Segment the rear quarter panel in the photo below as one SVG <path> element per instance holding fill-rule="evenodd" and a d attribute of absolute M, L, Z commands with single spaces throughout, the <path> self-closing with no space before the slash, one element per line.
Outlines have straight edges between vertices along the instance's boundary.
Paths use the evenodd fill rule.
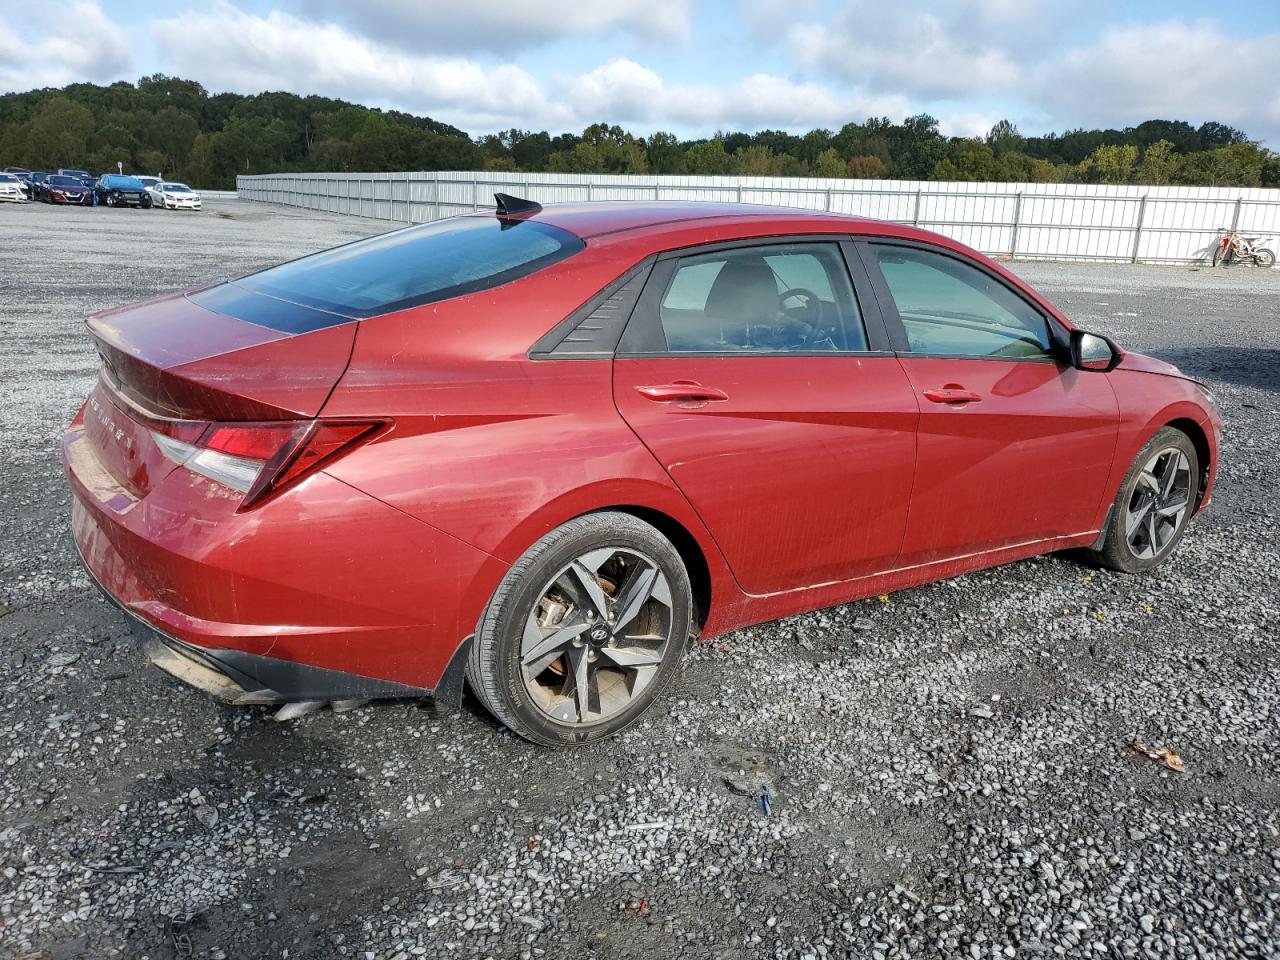
<path fill-rule="evenodd" d="M 578 515 L 612 507 L 638 507 L 659 512 L 678 522 L 696 541 L 707 562 L 716 599 L 705 633 L 718 632 L 717 621 L 729 622 L 738 591 L 712 538 L 665 472 L 622 419 L 613 403 L 612 360 L 531 360 L 525 354 L 538 338 L 644 255 L 643 249 L 620 256 L 582 256 L 494 291 L 361 321 L 349 367 L 321 413 L 327 417 L 392 417 L 393 430 L 326 469 L 333 476 L 510 565 L 545 533 Z M 478 620 L 483 604 L 463 614 Z M 476 594 L 489 595 L 498 577 Z"/>

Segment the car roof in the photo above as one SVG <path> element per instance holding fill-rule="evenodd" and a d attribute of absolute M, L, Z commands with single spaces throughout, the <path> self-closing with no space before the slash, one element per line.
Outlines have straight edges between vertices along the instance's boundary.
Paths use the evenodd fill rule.
<path fill-rule="evenodd" d="M 532 219 L 558 227 L 585 239 L 605 235 L 666 225 L 685 225 L 707 220 L 756 221 L 770 218 L 791 221 L 803 219 L 819 222 L 836 222 L 848 229 L 848 224 L 863 219 L 807 209 L 729 202 L 693 201 L 624 200 L 615 201 L 576 202 L 551 204 L 531 214 L 517 214 L 512 219 Z"/>

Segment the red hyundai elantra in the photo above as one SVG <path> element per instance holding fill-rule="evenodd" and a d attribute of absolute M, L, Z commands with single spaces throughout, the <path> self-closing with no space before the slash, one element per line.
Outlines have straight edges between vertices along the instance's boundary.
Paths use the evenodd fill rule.
<path fill-rule="evenodd" d="M 103 359 L 98 383 L 64 437 L 75 539 L 91 576 L 143 627 L 152 660 L 184 680 L 234 703 L 429 696 L 456 701 L 465 681 L 496 716 L 526 738 L 547 745 L 589 743 L 635 722 L 670 680 L 689 639 L 1069 547 L 1090 548 L 1105 566 L 1138 573 L 1163 562 L 1212 492 L 1221 421 L 1204 389 L 1172 367 L 1080 330 L 1010 272 L 958 243 L 911 227 L 813 212 L 705 203 L 593 203 L 546 208 L 500 195 L 498 210 L 417 226 L 323 252 L 231 282 L 96 314 L 87 322 Z"/>

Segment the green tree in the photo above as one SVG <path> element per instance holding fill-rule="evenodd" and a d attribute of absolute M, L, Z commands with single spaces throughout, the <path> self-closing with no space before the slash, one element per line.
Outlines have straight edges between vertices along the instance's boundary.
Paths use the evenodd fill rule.
<path fill-rule="evenodd" d="M 94 118 L 88 108 L 62 95 L 49 100 L 36 112 L 26 129 L 24 159 L 32 166 L 53 169 L 73 166 L 83 161 L 88 149 L 89 140 L 95 128 Z"/>
<path fill-rule="evenodd" d="M 1175 152 L 1174 143 L 1163 139 L 1148 145 L 1144 151 L 1135 175 L 1136 182 L 1152 185 L 1164 185 L 1172 183 L 1178 172 L 1181 159 Z"/>
<path fill-rule="evenodd" d="M 888 176 L 887 164 L 877 155 L 858 155 L 849 159 L 847 167 L 849 176 L 858 179 L 882 179 Z"/>
<path fill-rule="evenodd" d="M 723 140 L 714 139 L 695 143 L 687 148 L 684 155 L 684 164 L 687 172 L 696 175 L 724 175 L 730 173 L 734 160 L 727 154 Z"/>
<path fill-rule="evenodd" d="M 649 137 L 646 145 L 649 169 L 658 174 L 678 174 L 684 171 L 684 154 L 678 139 L 674 134 L 658 131 Z"/>
<path fill-rule="evenodd" d="M 838 151 L 833 147 L 829 147 L 817 155 L 813 168 L 814 175 L 823 178 L 842 178 L 848 175 L 847 163 L 842 159 Z"/>
<path fill-rule="evenodd" d="M 1004 119 L 995 124 L 988 133 L 985 139 L 986 144 L 992 149 L 998 158 L 1011 151 L 1021 151 L 1025 144 L 1025 140 L 1014 123 L 1008 119 Z"/>
<path fill-rule="evenodd" d="M 1029 182 L 1046 183 L 1064 182 L 1064 165 L 1060 166 L 1044 159 L 1038 158 L 1033 158 L 1030 163 L 1030 169 L 1028 178 Z"/>
<path fill-rule="evenodd" d="M 1131 145 L 1103 145 L 1098 147 L 1080 163 L 1078 171 L 1081 178 L 1087 182 L 1110 184 L 1121 184 L 1130 182 L 1137 160 L 1138 152 L 1136 147 Z"/>
<path fill-rule="evenodd" d="M 1258 144 L 1249 142 L 1237 142 L 1216 149 L 1200 152 L 1187 157 L 1180 167 L 1178 178 L 1179 182 L 1217 186 L 1257 187 L 1262 185 L 1262 178 L 1267 159 L 1266 153 Z"/>
<path fill-rule="evenodd" d="M 781 174 L 782 166 L 779 160 L 769 147 L 757 144 L 738 150 L 734 155 L 733 172 L 741 176 L 776 176 Z"/>

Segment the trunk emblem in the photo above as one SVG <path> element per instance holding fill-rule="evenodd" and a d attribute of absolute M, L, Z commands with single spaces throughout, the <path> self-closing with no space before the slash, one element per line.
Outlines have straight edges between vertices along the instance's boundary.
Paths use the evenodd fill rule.
<path fill-rule="evenodd" d="M 89 407 L 108 435 L 113 437 L 118 442 L 122 442 L 127 450 L 132 450 L 133 438 L 125 434 L 123 430 L 118 426 L 110 414 L 99 402 L 96 397 L 89 397 Z"/>

